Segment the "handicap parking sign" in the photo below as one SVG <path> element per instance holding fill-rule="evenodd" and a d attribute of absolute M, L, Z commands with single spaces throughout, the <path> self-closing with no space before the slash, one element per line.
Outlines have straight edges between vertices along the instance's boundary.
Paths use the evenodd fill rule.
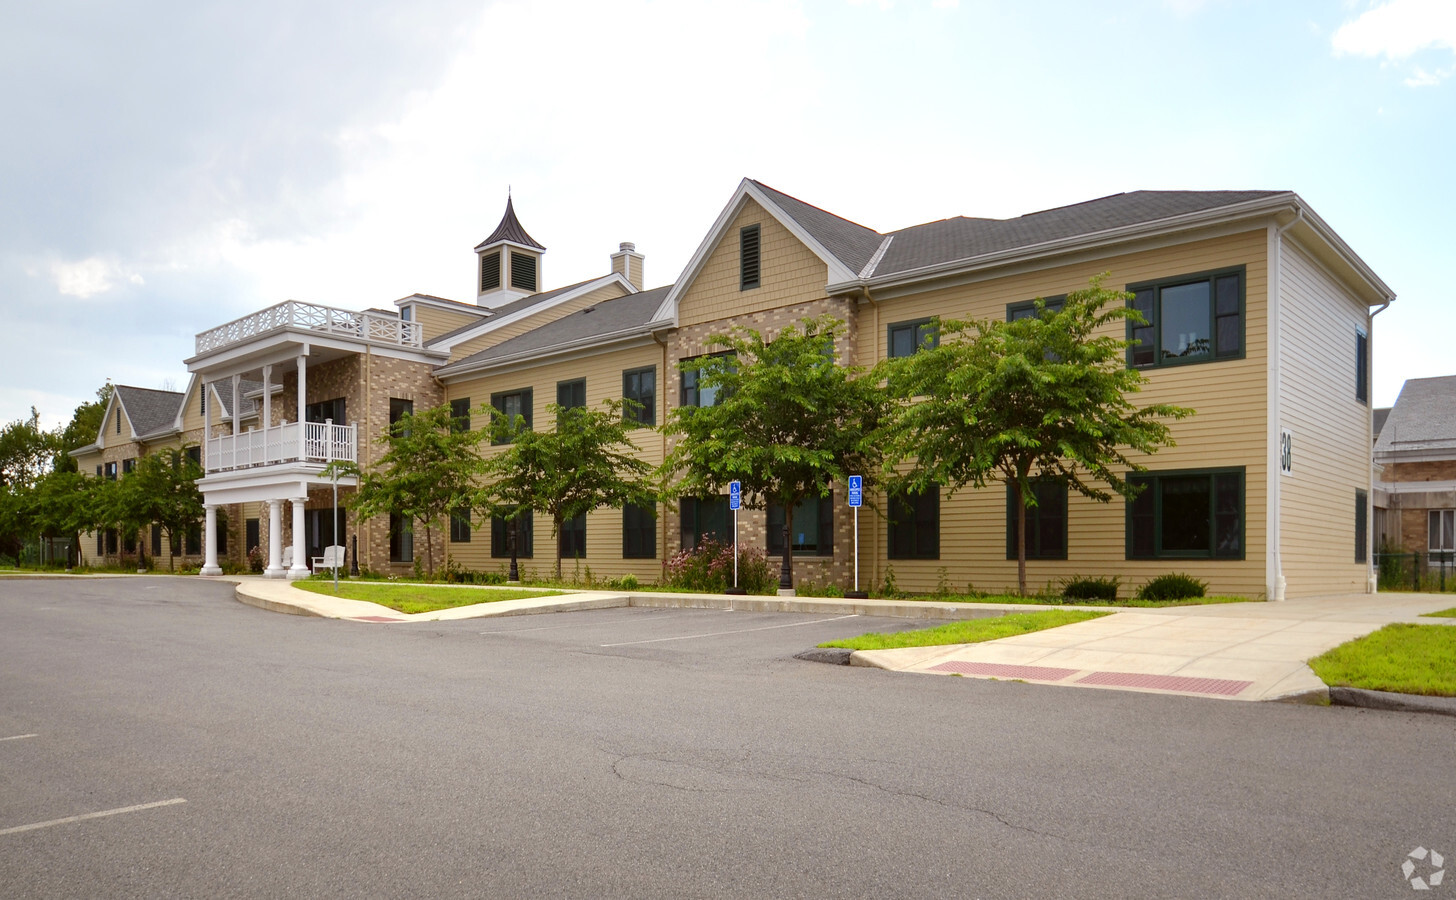
<path fill-rule="evenodd" d="M 858 475 L 853 475 L 848 477 L 848 505 L 851 507 L 860 507 L 862 504 L 862 476 Z"/>
<path fill-rule="evenodd" d="M 735 480 L 729 483 L 729 506 L 730 510 L 737 510 L 741 508 L 741 485 L 739 481 Z"/>

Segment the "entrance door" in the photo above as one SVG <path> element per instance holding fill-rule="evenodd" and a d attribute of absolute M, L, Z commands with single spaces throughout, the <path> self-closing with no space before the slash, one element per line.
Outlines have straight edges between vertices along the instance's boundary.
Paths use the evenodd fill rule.
<path fill-rule="evenodd" d="M 322 556 L 324 548 L 336 544 L 345 546 L 345 509 L 339 508 L 336 522 L 331 515 L 332 507 L 325 509 L 313 509 L 305 510 L 305 524 L 306 550 L 310 565 L 313 558 Z"/>

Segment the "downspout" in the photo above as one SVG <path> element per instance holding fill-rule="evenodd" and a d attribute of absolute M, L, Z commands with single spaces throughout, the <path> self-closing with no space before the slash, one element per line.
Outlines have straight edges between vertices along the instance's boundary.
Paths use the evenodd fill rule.
<path fill-rule="evenodd" d="M 365 377 L 365 414 L 363 434 L 372 435 L 371 425 L 373 420 L 372 403 L 372 346 L 366 342 Z M 365 467 L 367 448 L 373 444 L 371 439 L 361 440 L 361 429 L 356 429 L 355 439 L 356 443 L 356 463 L 362 471 Z M 360 521 L 356 515 L 355 532 L 356 536 L 361 529 L 365 531 L 365 553 L 370 552 L 372 547 L 372 533 L 375 527 L 372 519 Z M 357 549 L 356 549 L 354 563 L 359 564 Z M 356 493 L 358 488 L 356 483 Z"/>
<path fill-rule="evenodd" d="M 1303 220 L 1303 209 L 1296 207 L 1295 216 L 1288 224 L 1270 229 L 1270 277 L 1266 292 L 1266 303 L 1268 310 L 1268 443 L 1266 457 L 1269 465 L 1267 509 L 1269 562 L 1266 577 L 1271 593 L 1270 600 L 1277 602 L 1285 600 L 1287 583 L 1282 570 L 1281 491 L 1282 466 L 1281 461 L 1281 393 L 1280 389 L 1282 344 L 1280 328 L 1280 309 L 1282 297 L 1282 241 L 1284 233 Z"/>
<path fill-rule="evenodd" d="M 660 332 L 654 331 L 651 336 L 662 348 L 662 384 L 657 393 L 660 398 L 662 415 L 659 421 L 666 426 L 667 410 L 667 384 L 668 346 L 666 340 L 660 337 Z M 667 545 L 667 511 L 665 507 L 658 519 L 659 559 L 664 567 L 668 558 Z M 667 435 L 665 430 L 659 430 L 661 457 L 664 462 L 667 454 Z"/>
<path fill-rule="evenodd" d="M 879 534 L 878 521 L 871 531 L 869 538 L 869 561 L 867 586 L 861 589 L 867 591 L 872 590 L 871 586 L 880 584 L 879 572 L 880 558 L 878 539 Z M 878 302 L 873 298 L 867 285 L 862 284 L 860 288 L 863 297 L 870 305 L 873 311 L 872 321 L 873 333 L 873 363 L 878 363 L 881 357 L 880 350 L 880 307 Z M 851 567 L 855 564 L 851 559 Z M 861 361 L 856 359 L 857 365 Z"/>
<path fill-rule="evenodd" d="M 1373 514 L 1375 474 L 1375 466 L 1372 452 L 1367 498 L 1366 521 L 1367 525 L 1366 544 L 1367 568 L 1367 593 L 1376 594 L 1378 589 L 1378 580 L 1375 568 L 1373 548 L 1374 538 L 1373 529 L 1374 519 Z M 1373 418 L 1374 411 L 1373 392 L 1373 318 L 1389 307 L 1394 298 L 1392 294 L 1379 307 L 1368 313 L 1367 322 L 1367 355 L 1367 376 L 1370 386 L 1367 392 L 1367 410 L 1368 426 L 1367 437 L 1374 433 Z"/>

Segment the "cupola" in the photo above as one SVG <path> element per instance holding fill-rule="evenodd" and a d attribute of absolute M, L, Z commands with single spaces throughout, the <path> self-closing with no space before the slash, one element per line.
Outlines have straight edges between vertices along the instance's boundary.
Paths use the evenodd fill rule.
<path fill-rule="evenodd" d="M 484 307 L 496 307 L 541 291 L 541 258 L 546 248 L 531 237 L 520 223 L 514 211 L 512 200 L 509 196 L 503 217 L 494 232 L 474 249 L 477 255 L 477 305 Z"/>

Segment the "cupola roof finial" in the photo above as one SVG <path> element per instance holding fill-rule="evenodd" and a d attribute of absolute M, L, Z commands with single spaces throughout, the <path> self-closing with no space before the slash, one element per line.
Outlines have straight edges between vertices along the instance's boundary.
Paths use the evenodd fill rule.
<path fill-rule="evenodd" d="M 509 242 L 543 251 L 545 247 L 531 237 L 525 230 L 515 214 L 509 186 L 508 187 L 508 198 L 505 212 L 499 224 L 493 233 L 474 249 L 478 251 L 496 243 Z"/>

